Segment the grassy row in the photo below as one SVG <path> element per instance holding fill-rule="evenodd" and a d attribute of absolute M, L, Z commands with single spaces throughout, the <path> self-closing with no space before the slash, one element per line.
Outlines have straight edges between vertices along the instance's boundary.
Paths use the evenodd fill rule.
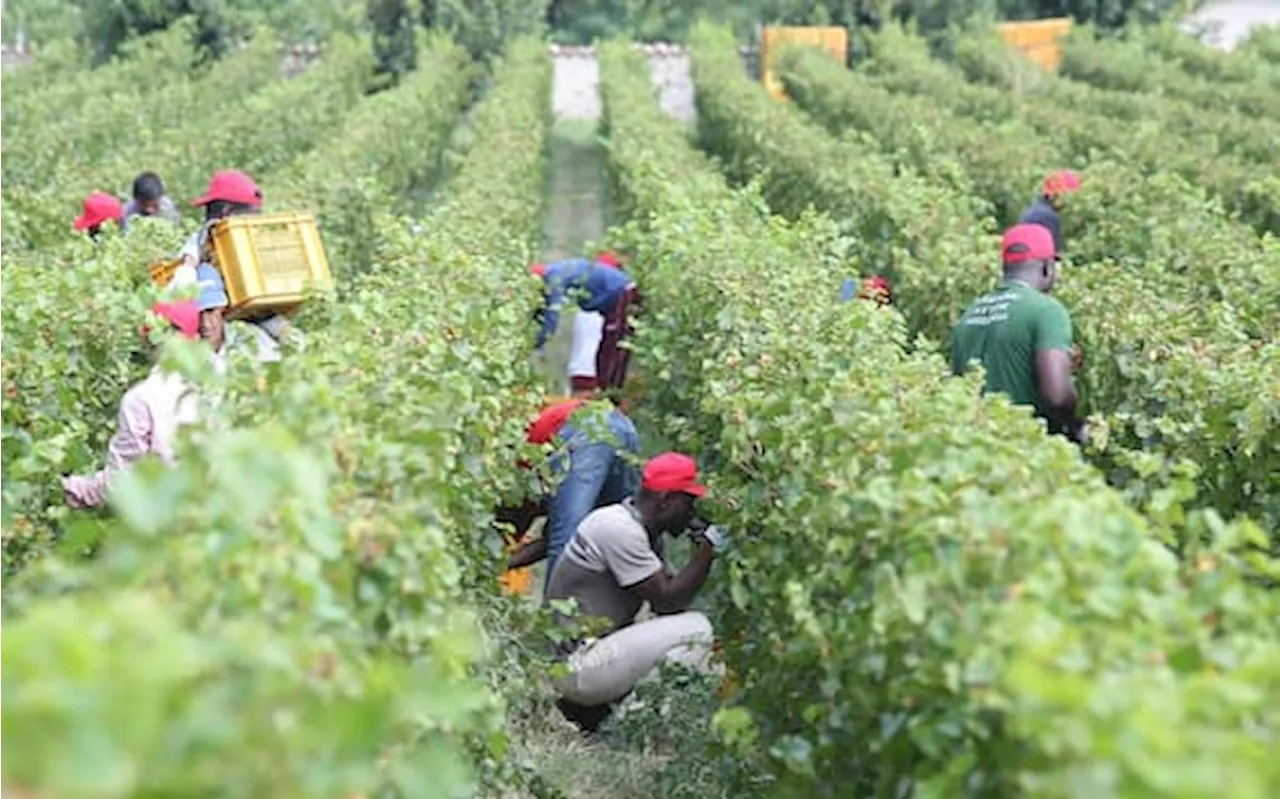
<path fill-rule="evenodd" d="M 205 71 L 173 71 L 161 86 L 126 84 L 111 92 L 91 96 L 65 116 L 32 124 L 20 122 L 15 125 L 16 131 L 5 137 L 3 177 L 5 185 L 56 186 L 78 173 L 102 172 L 102 165 L 116 152 L 129 149 L 135 154 L 151 148 L 168 130 L 192 123 L 192 116 L 219 110 L 219 105 L 233 101 L 238 94 L 258 88 L 267 76 L 268 83 L 279 58 L 277 39 L 270 35 L 261 35 L 247 48 L 232 55 Z"/>
<path fill-rule="evenodd" d="M 49 258 L 48 249 L 66 241 L 67 220 L 79 199 L 95 189 L 124 193 L 138 171 L 150 169 L 163 175 L 173 196 L 180 202 L 201 192 L 211 172 L 234 165 L 262 181 L 270 171 L 284 167 L 300 154 L 332 136 L 344 115 L 362 98 L 373 65 L 367 42 L 351 38 L 336 38 L 327 49 L 323 60 L 292 80 L 277 80 L 274 68 L 265 74 L 234 70 L 237 83 L 203 84 L 203 91 L 216 99 L 202 103 L 197 96 L 188 116 L 160 129 L 157 136 L 113 151 L 108 158 L 92 163 L 67 162 L 51 183 L 5 187 L 6 224 L 16 231 L 19 243 Z M 126 139 L 133 128 L 127 127 L 117 134 Z"/>
<path fill-rule="evenodd" d="M 1147 46 L 1140 35 L 1135 42 L 1106 39 L 1079 32 L 1065 41 L 1059 71 L 1066 77 L 1106 88 L 1167 95 L 1193 103 L 1211 113 L 1240 113 L 1274 120 L 1280 116 L 1280 86 L 1274 82 L 1272 71 L 1256 65 L 1251 73 L 1233 74 L 1229 80 L 1222 75 L 1198 75 L 1185 70 L 1179 61 L 1166 59 L 1156 48 Z M 1238 56 L 1236 61 L 1221 59 L 1213 63 L 1242 64 L 1247 70 L 1249 62 Z"/>
<path fill-rule="evenodd" d="M 1280 120 L 1268 117 L 1253 118 L 1233 113 L 1206 113 L 1203 107 L 1192 102 L 1151 93 L 1099 87 L 1044 71 L 991 35 L 971 34 L 958 39 L 955 48 L 956 63 L 961 72 L 980 85 L 985 84 L 1007 93 L 1001 98 L 1007 107 L 1016 109 L 1017 101 L 1031 99 L 1090 116 L 1099 124 L 1108 123 L 1100 135 L 1110 135 L 1119 122 L 1130 128 L 1143 127 L 1158 130 L 1165 136 L 1185 138 L 1181 146 L 1192 148 L 1205 157 L 1229 157 L 1244 164 L 1264 165 L 1269 162 L 1276 137 L 1280 135 Z"/>
<path fill-rule="evenodd" d="M 1169 62 L 1176 64 L 1184 71 L 1202 80 L 1224 82 L 1246 82 L 1258 80 L 1268 80 L 1275 84 L 1280 77 L 1280 71 L 1246 47 L 1241 47 L 1228 51 L 1206 45 L 1172 25 L 1162 25 L 1133 31 L 1129 34 L 1146 50 Z"/>
<path fill-rule="evenodd" d="M 473 116 L 474 138 L 468 156 L 436 197 L 431 213 L 383 241 L 370 266 L 375 283 L 396 274 L 383 289 L 393 293 L 400 275 L 414 276 L 413 302 L 431 305 L 433 317 L 413 324 L 409 335 L 443 352 L 448 369 L 440 374 L 422 368 L 419 379 L 448 398 L 436 407 L 452 434 L 448 462 L 425 465 L 435 478 L 456 491 L 455 502 L 439 506 L 460 514 L 452 527 L 459 552 L 467 553 L 473 582 L 483 593 L 496 591 L 498 541 L 489 528 L 494 499 L 523 491 L 511 447 L 523 439 L 524 425 L 542 405 L 541 378 L 535 374 L 528 356 L 533 340 L 522 336 L 542 295 L 536 281 L 528 277 L 525 265 L 535 259 L 540 247 L 543 215 L 544 155 L 550 124 L 551 63 L 540 40 L 522 37 L 511 44 L 496 87 Z M 406 396 L 405 414 L 416 415 L 411 396 Z"/>
<path fill-rule="evenodd" d="M 927 97 L 891 91 L 866 74 L 850 71 L 812 51 L 797 50 L 784 54 L 783 75 L 789 91 L 806 114 L 836 135 L 854 130 L 869 134 L 860 141 L 872 143 L 898 165 L 986 201 L 1002 226 L 1014 222 L 1046 173 L 1070 161 L 1052 140 L 1034 136 L 1017 117 L 980 120 L 939 110 Z M 1146 180 L 1122 164 L 1102 162 L 1093 170 L 1115 177 L 1107 205 L 1089 203 L 1073 209 L 1067 221 L 1072 255 L 1082 263 L 1131 255 L 1169 268 L 1145 271 L 1159 276 L 1161 294 L 1191 295 L 1197 301 L 1224 299 L 1239 311 L 1251 336 L 1261 338 L 1280 320 L 1275 307 L 1280 281 L 1275 278 L 1278 253 L 1271 241 L 1257 239 L 1212 206 L 1200 192 L 1174 176 L 1165 175 Z M 1162 241 L 1145 235 L 1155 223 L 1154 210 L 1165 212 L 1158 225 L 1183 228 L 1181 234 Z"/>
<path fill-rule="evenodd" d="M 1098 152 L 1139 165 L 1149 176 L 1175 172 L 1219 197 L 1225 206 L 1262 231 L 1280 235 L 1280 186 L 1269 168 L 1276 141 L 1280 140 L 1280 120 L 1270 116 L 1251 118 L 1232 112 L 1205 113 L 1204 105 L 1185 101 L 1168 101 L 1157 95 L 1098 89 L 1087 84 L 1047 74 L 989 36 L 964 37 L 956 45 L 958 63 L 970 78 L 1022 96 L 1027 72 L 1033 75 L 1031 95 L 1040 101 L 1027 104 L 1022 113 L 1043 133 L 1064 141 L 1074 161 L 1096 160 Z"/>
<path fill-rule="evenodd" d="M 860 67 L 891 90 L 929 97 L 939 108 L 983 120 L 1016 117 L 1034 130 L 1035 135 L 1049 142 L 1074 164 L 1101 159 L 1120 160 L 1138 167 L 1146 176 L 1174 172 L 1209 191 L 1261 231 L 1280 230 L 1280 186 L 1266 169 L 1277 130 L 1274 121 L 1241 122 L 1239 116 L 1203 114 L 1182 104 L 1173 108 L 1125 92 L 1104 92 L 1048 75 L 987 36 L 964 37 L 957 42 L 958 56 L 971 72 L 996 85 L 964 82 L 948 66 L 931 58 L 922 42 L 889 26 L 872 40 L 873 58 Z"/>
<path fill-rule="evenodd" d="M 361 101 L 346 114 L 335 131 L 313 149 L 299 154 L 289 165 L 267 175 L 262 186 L 274 205 L 281 208 L 308 208 L 316 213 L 323 231 L 330 267 L 342 275 L 351 275 L 371 264 L 377 244 L 377 216 L 407 205 L 410 192 L 423 193 L 440 173 L 441 158 L 457 125 L 465 99 L 471 70 L 465 50 L 443 38 L 422 42 L 417 70 L 409 75 L 397 87 Z"/>
<path fill-rule="evenodd" d="M 253 93 L 272 72 L 277 58 L 273 37 L 263 36 L 251 47 L 215 65 L 206 73 L 196 74 L 175 70 L 163 87 L 142 89 L 139 96 L 111 107 L 111 112 L 98 114 L 88 124 L 75 120 L 74 105 L 67 109 L 71 127 L 63 133 L 59 122 L 23 128 L 25 159 L 15 159 L 4 166 L 5 187 L 0 192 L 0 206 L 10 210 L 20 222 L 0 228 L 0 246 L 10 251 L 39 250 L 46 256 L 64 242 L 82 196 L 96 189 L 126 197 L 134 175 L 146 168 L 158 169 L 175 159 L 174 133 L 181 132 L 186 139 L 219 123 L 241 93 Z"/>
<path fill-rule="evenodd" d="M 1070 252 L 1078 269 L 1068 270 L 1060 292 L 1072 311 L 1087 358 L 1080 380 L 1088 409 L 1105 415 L 1109 424 L 1107 467 L 1144 504 L 1157 491 L 1182 482 L 1185 469 L 1195 469 L 1196 502 L 1231 514 L 1247 512 L 1270 524 L 1280 510 L 1275 492 L 1277 348 L 1268 333 L 1278 322 L 1277 246 L 1273 238 L 1258 239 L 1207 205 L 1205 198 L 1173 175 L 1142 182 L 1126 165 L 1101 163 L 1086 171 L 1086 189 L 1067 211 Z M 731 174 L 744 181 L 766 173 L 765 194 L 774 210 L 795 216 L 812 204 L 836 217 L 855 237 L 854 253 L 862 270 L 888 274 L 902 284 L 901 303 L 911 328 L 944 343 L 961 308 L 996 282 L 996 247 L 989 222 L 976 213 L 965 184 L 999 186 L 1005 202 L 1016 192 L 998 177 L 999 163 L 1036 155 L 1014 130 L 1008 154 L 995 143 L 1006 141 L 997 125 L 981 152 L 954 149 L 983 139 L 981 129 L 918 119 L 903 158 L 887 159 L 878 150 L 897 150 L 905 140 L 890 125 L 874 148 L 832 138 L 792 108 L 774 103 L 735 70 L 723 52 L 702 50 L 694 60 L 703 144 L 721 156 Z M 803 102 L 816 107 L 823 98 L 843 103 L 841 90 L 813 91 L 815 73 L 859 89 L 865 84 L 813 59 L 808 79 L 791 78 Z M 858 92 L 853 103 L 860 113 L 874 109 Z M 905 123 L 914 104 L 889 119 Z M 871 90 L 869 100 L 886 98 Z"/>
<path fill-rule="evenodd" d="M 6 92 L 2 116 L 5 140 L 13 130 L 34 127 L 59 119 L 75 118 L 89 125 L 93 118 L 81 114 L 81 109 L 95 97 L 120 91 L 126 93 L 147 88 L 160 88 L 176 74 L 182 74 L 192 69 L 194 55 L 191 45 L 196 26 L 189 20 L 183 20 L 164 31 L 128 42 L 111 62 L 98 69 L 77 69 L 69 76 L 61 76 L 55 81 L 38 80 L 34 90 L 26 91 L 19 77 L 10 88 L 10 78 L 5 76 L 6 89 L 16 88 L 12 94 Z"/>
<path fill-rule="evenodd" d="M 40 46 L 38 57 L 31 60 L 20 69 L 10 69 L 4 77 L 5 96 L 11 101 L 20 97 L 25 98 L 35 93 L 76 78 L 89 67 L 89 51 L 71 39 L 58 39 Z M 3 120 L 6 125 L 10 122 L 10 116 L 5 116 Z"/>
<path fill-rule="evenodd" d="M 612 173 L 637 225 L 622 235 L 634 245 L 649 310 L 637 343 L 646 371 L 673 382 L 650 397 L 669 434 L 712 465 L 712 488 L 738 550 L 719 570 L 717 626 L 731 664 L 743 679 L 742 694 L 716 721 L 732 742 L 768 754 L 776 796 L 1075 795 L 1084 780 L 1092 796 L 1215 796 L 1228 784 L 1233 795 L 1265 797 L 1280 781 L 1269 747 L 1278 720 L 1267 696 L 1276 692 L 1274 598 L 1246 588 L 1226 543 L 1250 526 L 1220 528 L 1219 551 L 1200 553 L 1200 569 L 1185 569 L 1155 541 L 1159 536 L 1064 443 L 1050 438 L 1000 398 L 980 399 L 974 381 L 949 379 L 944 361 L 926 350 L 907 353 L 904 320 L 869 303 L 840 303 L 831 286 L 832 225 L 816 217 L 792 225 L 762 216 L 758 198 L 731 192 L 656 108 L 640 62 L 623 44 L 603 52 L 602 77 Z M 1218 610 L 1248 596 L 1230 624 Z M 709 45 L 702 30 L 694 47 Z"/>
<path fill-rule="evenodd" d="M 207 426 L 192 434 L 175 469 L 138 469 L 115 486 L 112 518 L 98 521 L 105 544 L 96 560 L 47 557 L 6 585 L 4 724 L 16 737 L 4 756 L 5 784 L 19 791 L 65 796 L 191 793 L 222 796 L 469 795 L 474 791 L 473 747 L 479 742 L 488 759 L 500 758 L 500 704 L 474 674 L 483 652 L 467 586 L 495 491 L 511 481 L 511 447 L 536 399 L 515 389 L 535 383 L 531 368 L 521 368 L 511 325 L 527 322 L 535 287 L 499 302 L 511 240 L 536 241 L 538 225 L 522 231 L 526 211 L 497 190 L 479 198 L 461 184 L 443 217 L 460 223 L 447 237 L 416 236 L 419 221 L 382 216 L 378 265 L 351 283 L 340 303 L 314 303 L 298 321 L 308 343 L 276 366 L 236 363 L 226 381 L 205 385 Z M 496 161 L 528 179 L 540 178 L 550 67 L 540 44 L 519 45 L 477 116 L 476 142 L 508 146 L 473 150 L 457 179 L 492 173 Z M 484 217 L 462 205 L 483 200 L 501 228 L 466 229 L 465 220 Z M 203 356 L 186 352 L 198 372 Z"/>

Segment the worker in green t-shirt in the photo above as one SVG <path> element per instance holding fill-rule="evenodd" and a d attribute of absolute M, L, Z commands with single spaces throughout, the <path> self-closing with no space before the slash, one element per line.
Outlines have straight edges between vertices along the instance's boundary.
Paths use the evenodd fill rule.
<path fill-rule="evenodd" d="M 978 299 L 966 310 L 951 333 L 951 364 L 954 374 L 963 374 L 973 361 L 981 362 L 986 371 L 985 391 L 1003 392 L 1016 404 L 1034 406 L 1037 416 L 1047 420 L 1050 432 L 1061 433 L 1078 442 L 1087 442 L 1087 428 L 1076 415 L 1077 395 L 1072 377 L 1073 363 L 1079 356 L 1072 339 L 1072 321 L 1064 306 L 1049 295 L 1055 280 L 1057 255 L 1052 235 L 1046 228 L 1035 224 L 1020 224 L 1008 230 L 1003 237 L 1003 281 L 995 291 Z"/>

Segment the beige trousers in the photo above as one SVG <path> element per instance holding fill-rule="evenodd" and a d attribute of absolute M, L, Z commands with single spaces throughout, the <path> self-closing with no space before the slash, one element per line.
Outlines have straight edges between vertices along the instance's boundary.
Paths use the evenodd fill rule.
<path fill-rule="evenodd" d="M 710 621 L 701 613 L 691 611 L 673 615 L 661 616 L 629 626 L 585 646 L 574 652 L 568 659 L 570 674 L 556 681 L 556 687 L 563 697 L 580 705 L 597 706 L 617 700 L 629 693 L 641 679 L 664 660 L 704 671 L 711 671 L 710 659 L 713 636 Z"/>

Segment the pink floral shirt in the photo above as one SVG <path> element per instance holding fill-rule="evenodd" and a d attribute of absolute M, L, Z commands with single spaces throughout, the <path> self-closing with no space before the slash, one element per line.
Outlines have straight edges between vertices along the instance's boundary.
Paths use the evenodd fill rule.
<path fill-rule="evenodd" d="M 178 375 L 163 372 L 157 366 L 146 379 L 134 386 L 125 394 L 120 406 L 116 431 L 110 440 L 105 468 L 92 475 L 63 477 L 63 487 L 67 503 L 74 508 L 96 507 L 105 503 L 109 483 L 115 473 L 128 467 L 148 454 L 154 453 L 166 463 L 174 461 L 174 442 L 179 427 L 198 421 L 198 404 L 195 389 Z"/>

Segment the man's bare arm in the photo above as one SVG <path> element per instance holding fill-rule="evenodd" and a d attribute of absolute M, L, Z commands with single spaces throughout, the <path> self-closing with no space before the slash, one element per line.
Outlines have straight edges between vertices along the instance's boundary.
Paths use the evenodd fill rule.
<path fill-rule="evenodd" d="M 679 573 L 673 576 L 664 568 L 629 589 L 642 599 L 649 602 L 655 613 L 662 615 L 683 612 L 689 605 L 709 574 L 715 551 L 710 542 L 700 536 L 691 559 Z"/>

